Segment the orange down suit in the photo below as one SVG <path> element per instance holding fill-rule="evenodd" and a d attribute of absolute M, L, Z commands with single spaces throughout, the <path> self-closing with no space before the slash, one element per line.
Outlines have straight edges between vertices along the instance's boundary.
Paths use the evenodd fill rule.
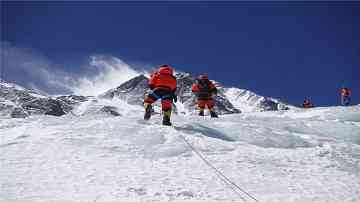
<path fill-rule="evenodd" d="M 210 80 L 206 79 L 197 79 L 197 81 L 196 83 L 192 85 L 192 92 L 195 93 L 198 99 L 197 105 L 198 103 L 198 108 L 203 109 L 207 106 L 210 109 L 212 109 L 215 105 L 214 101 L 212 97 L 212 94 L 217 93 L 217 90 L 215 86 Z"/>
<path fill-rule="evenodd" d="M 167 110 L 171 109 L 173 100 L 174 99 L 177 83 L 176 79 L 172 74 L 168 73 L 164 73 L 160 71 L 153 74 L 152 74 L 148 84 L 149 84 L 149 86 L 152 91 L 143 102 L 150 104 L 156 102 L 156 100 L 161 99 L 162 106 L 162 110 Z"/>

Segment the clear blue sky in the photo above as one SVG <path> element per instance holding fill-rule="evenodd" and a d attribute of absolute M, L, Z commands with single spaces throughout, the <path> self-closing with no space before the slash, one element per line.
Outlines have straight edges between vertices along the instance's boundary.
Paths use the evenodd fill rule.
<path fill-rule="evenodd" d="M 310 97 L 316 106 L 339 105 L 339 89 L 343 84 L 353 89 L 353 101 L 360 104 L 360 3 L 319 2 L 315 3 L 258 2 L 254 3 L 238 2 L 119 2 L 26 2 L 1 2 L 2 41 L 8 42 L 35 49 L 53 60 L 62 62 L 86 55 L 97 53 L 113 54 L 126 62 L 133 61 L 154 64 L 168 63 L 194 74 L 207 72 L 211 78 L 220 81 L 224 84 L 252 90 L 262 95 L 275 97 L 294 104 L 301 104 L 305 97 Z"/>

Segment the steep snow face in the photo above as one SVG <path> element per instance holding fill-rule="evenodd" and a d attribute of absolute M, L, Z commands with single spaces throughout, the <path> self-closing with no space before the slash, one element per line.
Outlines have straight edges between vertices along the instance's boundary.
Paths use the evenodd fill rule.
<path fill-rule="evenodd" d="M 284 103 L 277 100 L 273 98 L 268 98 L 258 95 L 251 91 L 237 88 L 224 88 L 224 93 L 231 103 L 237 108 L 244 112 L 266 111 L 287 110 L 285 109 L 294 108 L 293 106 Z"/>
<path fill-rule="evenodd" d="M 136 201 L 201 201 L 205 202 L 226 201 L 241 201 L 243 200 L 218 178 L 214 173 L 187 145 L 182 138 L 184 137 L 218 169 L 234 182 L 260 201 L 281 202 L 320 201 L 318 202 L 360 201 L 360 106 L 287 110 L 226 115 L 218 119 L 212 119 L 205 117 L 174 115 L 172 120 L 176 127 L 160 127 L 161 117 L 155 114 L 149 122 L 142 121 L 143 110 L 141 106 L 130 105 L 118 100 L 105 100 L 96 104 L 116 106 L 121 116 L 115 117 L 109 114 L 80 113 L 92 108 L 93 103 L 89 101 L 85 102 L 78 108 L 80 116 L 65 115 L 61 117 L 47 116 L 32 116 L 25 119 L 0 119 L 0 184 L 0 201 L 20 202 L 25 201 L 33 202 L 44 201 L 62 202 L 93 201 L 101 202 Z M 247 201 L 252 201 L 245 195 L 240 196 Z"/>

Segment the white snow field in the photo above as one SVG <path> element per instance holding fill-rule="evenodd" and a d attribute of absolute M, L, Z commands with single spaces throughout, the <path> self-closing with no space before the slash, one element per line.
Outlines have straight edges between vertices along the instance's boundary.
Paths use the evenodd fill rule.
<path fill-rule="evenodd" d="M 360 202 L 360 106 L 317 108 L 307 110 L 297 109 L 286 111 L 247 113 L 223 116 L 218 119 L 203 117 L 173 115 L 174 127 L 160 126 L 161 120 L 159 115 L 154 115 L 149 122 L 142 121 L 143 108 L 122 104 L 121 117 L 114 117 L 98 114 L 86 113 L 82 116 L 67 115 L 62 117 L 44 116 L 34 116 L 24 119 L 0 118 L 0 125 L 0 202 L 106 202 L 201 201 L 205 202 L 220 201 L 254 201 L 243 193 L 240 197 L 213 172 L 188 146 L 181 137 L 184 137 L 207 158 L 209 162 L 240 187 L 248 192 L 259 201 L 274 202 L 282 201 L 287 202 Z"/>

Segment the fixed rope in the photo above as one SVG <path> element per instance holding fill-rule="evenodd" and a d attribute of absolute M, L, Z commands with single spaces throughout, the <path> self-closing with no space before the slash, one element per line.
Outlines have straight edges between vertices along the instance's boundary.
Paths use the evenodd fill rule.
<path fill-rule="evenodd" d="M 243 201 L 247 201 L 247 200 L 243 198 L 240 192 L 244 193 L 246 195 L 253 200 L 257 202 L 259 202 L 256 198 L 232 181 L 214 166 L 203 156 L 205 155 L 203 155 L 181 134 L 179 135 L 190 148 L 193 151 L 199 156 L 199 158 L 203 160 L 205 164 L 206 164 L 215 171 L 216 175 L 218 175 L 220 180 L 221 180 L 233 190 Z"/>
<path fill-rule="evenodd" d="M 69 111 L 71 115 L 78 117 L 82 116 L 80 115 L 75 114 L 72 110 L 70 111 Z"/>

